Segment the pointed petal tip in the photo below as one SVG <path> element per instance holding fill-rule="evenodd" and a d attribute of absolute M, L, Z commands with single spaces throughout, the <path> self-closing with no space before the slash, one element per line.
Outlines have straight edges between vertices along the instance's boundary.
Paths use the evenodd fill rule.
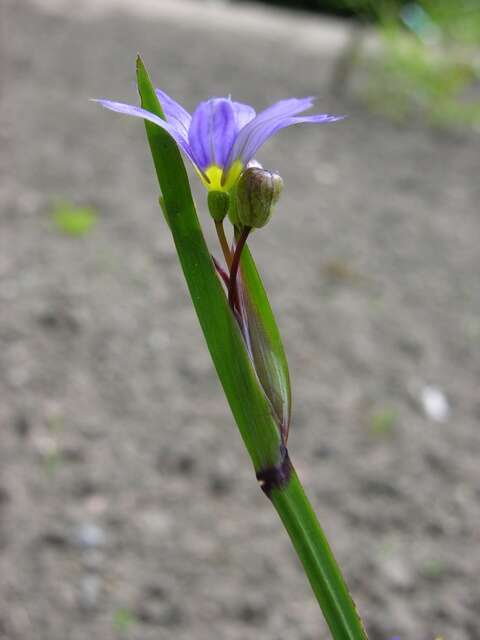
<path fill-rule="evenodd" d="M 291 124 L 300 123 L 319 123 L 317 124 L 325 123 L 329 123 L 343 120 L 349 117 L 345 115 L 339 115 L 327 113 L 323 114 L 315 114 L 310 116 L 306 116 L 294 118 Z"/>
<path fill-rule="evenodd" d="M 121 104 L 120 103 L 116 103 L 110 100 L 106 99 L 89 98 L 89 102 L 90 101 L 100 104 L 103 107 L 108 109 L 113 110 L 112 107 L 117 104 Z"/>
<path fill-rule="evenodd" d="M 89 98 L 88 100 L 92 102 L 100 104 L 102 107 L 109 108 L 103 103 L 107 103 L 111 102 L 105 99 Z"/>

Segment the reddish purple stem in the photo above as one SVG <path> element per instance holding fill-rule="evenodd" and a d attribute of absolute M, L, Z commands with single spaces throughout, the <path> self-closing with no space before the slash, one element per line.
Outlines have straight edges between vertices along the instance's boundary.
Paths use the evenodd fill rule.
<path fill-rule="evenodd" d="M 220 276 L 225 285 L 228 291 L 230 279 L 227 273 L 222 267 L 214 256 L 212 255 L 212 259 L 216 270 L 218 275 Z"/>
<path fill-rule="evenodd" d="M 237 276 L 240 263 L 241 254 L 252 227 L 244 227 L 241 232 L 237 243 L 235 249 L 230 270 L 230 274 L 228 290 L 228 301 L 231 308 L 235 311 L 235 307 L 239 308 L 237 280 Z"/>

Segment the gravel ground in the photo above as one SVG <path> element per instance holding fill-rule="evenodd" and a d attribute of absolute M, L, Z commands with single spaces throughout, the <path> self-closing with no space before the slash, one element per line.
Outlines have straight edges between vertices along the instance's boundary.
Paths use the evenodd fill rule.
<path fill-rule="evenodd" d="M 477 640 L 480 636 L 480 471 L 480 434 L 479 139 L 431 131 L 416 124 L 400 127 L 369 114 L 347 96 L 330 95 L 332 67 L 343 32 L 335 23 L 254 9 L 167 3 L 129 5 L 49 3 L 45 6 L 16 0 L 3 3 L 0 220 L 0 632 L 1 640 L 160 639 L 327 640 L 327 630 L 277 517 L 259 490 L 216 379 L 184 285 L 169 234 L 155 204 L 158 195 L 141 123 L 110 114 L 86 101 L 90 96 L 133 99 L 134 56 L 140 49 L 158 84 L 191 108 L 204 96 L 229 94 L 260 108 L 285 95 L 320 95 L 320 109 L 349 114 L 344 123 L 285 131 L 267 145 L 259 160 L 282 173 L 287 187 L 274 221 L 251 241 L 282 330 L 293 377 L 294 409 L 289 449 L 332 544 L 373 640 L 397 635 L 403 640 Z M 48 214 L 56 197 L 96 207 L 100 217 L 92 232 L 80 239 L 60 235 Z M 435 416 L 435 390 L 445 406 Z"/>

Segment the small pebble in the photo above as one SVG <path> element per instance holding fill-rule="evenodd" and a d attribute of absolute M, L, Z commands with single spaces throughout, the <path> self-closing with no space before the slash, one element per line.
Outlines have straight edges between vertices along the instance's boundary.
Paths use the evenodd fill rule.
<path fill-rule="evenodd" d="M 75 542 L 81 549 L 93 549 L 99 547 L 104 546 L 106 542 L 106 532 L 100 527 L 92 523 L 83 523 L 75 530 L 74 537 Z"/>
<path fill-rule="evenodd" d="M 448 420 L 450 413 L 450 408 L 449 403 L 444 393 L 439 388 L 432 386 L 426 386 L 422 389 L 421 396 L 421 404 L 426 417 L 434 422 L 443 423 Z"/>

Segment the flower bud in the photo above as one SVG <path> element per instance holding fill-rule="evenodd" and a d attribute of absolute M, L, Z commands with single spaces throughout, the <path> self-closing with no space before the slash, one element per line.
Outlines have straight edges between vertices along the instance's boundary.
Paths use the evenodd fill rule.
<path fill-rule="evenodd" d="M 228 211 L 230 198 L 228 193 L 220 191 L 210 191 L 208 194 L 208 207 L 211 215 L 216 222 L 222 222 L 226 215 Z"/>
<path fill-rule="evenodd" d="M 283 186 L 283 180 L 278 174 L 270 172 L 260 168 L 253 167 L 245 170 L 240 177 L 236 186 L 236 206 L 238 218 L 241 223 L 246 226 L 258 228 L 262 227 L 268 222 L 274 207 L 278 200 Z"/>

